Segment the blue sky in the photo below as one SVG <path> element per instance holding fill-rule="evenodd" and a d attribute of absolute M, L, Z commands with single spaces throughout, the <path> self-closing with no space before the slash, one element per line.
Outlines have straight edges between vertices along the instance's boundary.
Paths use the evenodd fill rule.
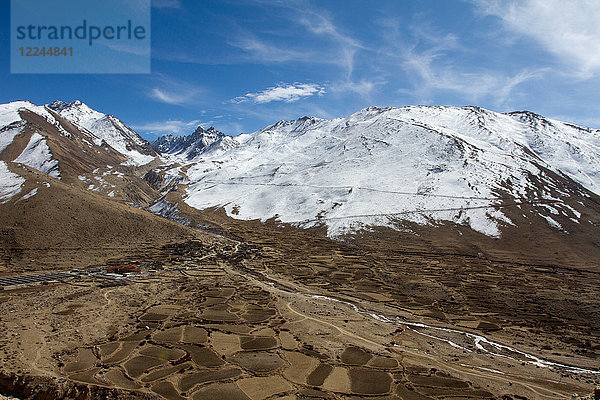
<path fill-rule="evenodd" d="M 282 1 L 253 0 L 245 1 L 152 0 L 152 74 L 108 74 L 10 74 L 9 45 L 9 1 L 2 0 L 0 39 L 0 103 L 23 99 L 42 104 L 58 99 L 69 101 L 80 99 L 93 108 L 119 117 L 149 140 L 166 133 L 189 134 L 197 125 L 212 126 L 229 134 L 254 131 L 276 121 L 308 115 L 326 118 L 343 117 L 368 106 L 441 105 L 475 105 L 501 112 L 526 109 L 551 117 L 600 128 L 600 2 L 585 0 L 500 0 Z"/>

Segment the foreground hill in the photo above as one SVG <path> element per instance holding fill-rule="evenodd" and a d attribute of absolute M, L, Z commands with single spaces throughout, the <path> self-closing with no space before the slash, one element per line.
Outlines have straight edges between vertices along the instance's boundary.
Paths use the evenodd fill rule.
<path fill-rule="evenodd" d="M 132 164 L 141 159 L 152 161 L 154 153 L 149 144 L 128 128 L 108 129 L 104 123 L 90 125 L 93 132 L 84 127 L 92 118 L 84 121 L 74 117 L 74 109 L 90 110 L 81 103 L 62 104 L 59 111 L 79 123 L 69 121 L 56 112 L 58 103 L 53 103 L 52 107 L 36 106 L 28 102 L 16 102 L 0 106 L 0 242 L 2 250 L 2 272 L 23 268 L 44 269 L 53 267 L 68 268 L 101 262 L 120 253 L 125 253 L 174 241 L 200 237 L 199 233 L 139 209 L 155 200 L 158 194 L 139 177 L 138 167 Z M 149 149 L 147 155 L 138 152 L 129 142 L 138 142 Z M 105 116 L 97 120 L 114 122 L 116 127 L 125 126 L 113 117 Z M 121 154 L 119 142 L 131 149 Z M 101 113 L 89 112 L 95 119 Z"/>
<path fill-rule="evenodd" d="M 209 236 L 128 205 L 114 201 L 93 192 L 71 186 L 28 167 L 12 163 L 7 164 L 0 162 L 3 169 L 7 166 L 14 179 L 20 182 L 20 191 L 9 200 L 0 203 L 0 272 L 8 272 L 25 268 L 37 270 L 58 268 L 63 269 L 79 268 L 86 265 L 101 264 L 111 258 L 121 257 L 127 254 L 143 254 L 167 243 L 197 239 L 213 241 Z"/>

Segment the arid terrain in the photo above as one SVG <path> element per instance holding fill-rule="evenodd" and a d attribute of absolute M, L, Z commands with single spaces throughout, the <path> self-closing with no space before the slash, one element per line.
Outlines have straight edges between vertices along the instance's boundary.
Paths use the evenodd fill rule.
<path fill-rule="evenodd" d="M 294 230 L 269 224 L 237 223 L 231 237 L 216 245 L 197 240 L 159 247 L 145 253 L 115 252 L 110 265 L 135 264 L 150 274 L 116 282 L 81 276 L 66 281 L 0 291 L 2 391 L 20 398 L 37 393 L 38 398 L 148 398 L 239 399 L 306 398 L 353 399 L 370 397 L 393 399 L 523 398 L 534 399 L 569 398 L 576 393 L 590 393 L 598 379 L 597 370 L 600 332 L 594 324 L 599 308 L 596 292 L 597 272 L 489 260 L 483 257 L 405 251 L 354 245 L 320 238 L 317 232 Z"/>

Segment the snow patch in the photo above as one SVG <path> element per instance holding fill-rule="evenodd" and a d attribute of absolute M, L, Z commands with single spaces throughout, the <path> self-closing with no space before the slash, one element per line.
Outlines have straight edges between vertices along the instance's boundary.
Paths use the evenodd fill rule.
<path fill-rule="evenodd" d="M 547 204 L 542 204 L 541 206 L 545 208 L 551 212 L 551 213 L 555 215 L 559 215 L 560 213 L 557 209 Z"/>
<path fill-rule="evenodd" d="M 556 221 L 550 217 L 548 216 L 541 215 L 547 222 L 550 226 L 554 228 L 559 230 L 563 230 L 563 227 Z"/>
<path fill-rule="evenodd" d="M 21 201 L 26 200 L 36 195 L 38 190 L 39 189 L 35 188 L 28 193 L 20 198 L 18 201 Z"/>
<path fill-rule="evenodd" d="M 564 204 L 563 206 L 571 211 L 571 213 L 576 217 L 574 218 L 578 219 L 580 218 L 582 214 L 578 211 L 572 207 L 567 204 Z"/>
<path fill-rule="evenodd" d="M 18 126 L 7 126 L 1 129 L 0 130 L 0 153 L 10 145 L 13 141 L 16 136 L 21 133 L 23 125 L 18 123 Z"/>
<path fill-rule="evenodd" d="M 60 172 L 58 166 L 58 161 L 52 158 L 52 155 L 44 137 L 37 132 L 32 135 L 28 144 L 21 154 L 13 162 L 21 163 L 54 177 L 60 179 Z"/>
<path fill-rule="evenodd" d="M 0 203 L 3 204 L 19 193 L 25 181 L 25 179 L 9 170 L 7 165 L 4 161 L 0 161 Z"/>

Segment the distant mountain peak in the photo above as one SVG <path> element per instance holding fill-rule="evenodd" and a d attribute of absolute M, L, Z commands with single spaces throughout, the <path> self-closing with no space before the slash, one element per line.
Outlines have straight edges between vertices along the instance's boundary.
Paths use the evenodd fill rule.
<path fill-rule="evenodd" d="M 198 126 L 194 132 L 193 131 L 192 135 L 196 135 L 207 134 L 221 136 L 225 136 L 225 134 L 219 131 L 218 131 L 213 127 L 212 126 L 205 130 L 202 126 Z"/>
<path fill-rule="evenodd" d="M 56 100 L 51 103 L 47 105 L 47 107 L 57 112 L 59 112 L 69 107 L 70 104 L 60 100 Z"/>
<path fill-rule="evenodd" d="M 219 131 L 212 126 L 205 130 L 202 126 L 198 126 L 191 134 L 184 136 L 176 136 L 172 134 L 160 137 L 151 143 L 154 150 L 161 154 L 180 157 L 186 160 L 191 160 L 204 153 L 220 149 L 228 149 L 237 144 L 234 138 Z"/>

